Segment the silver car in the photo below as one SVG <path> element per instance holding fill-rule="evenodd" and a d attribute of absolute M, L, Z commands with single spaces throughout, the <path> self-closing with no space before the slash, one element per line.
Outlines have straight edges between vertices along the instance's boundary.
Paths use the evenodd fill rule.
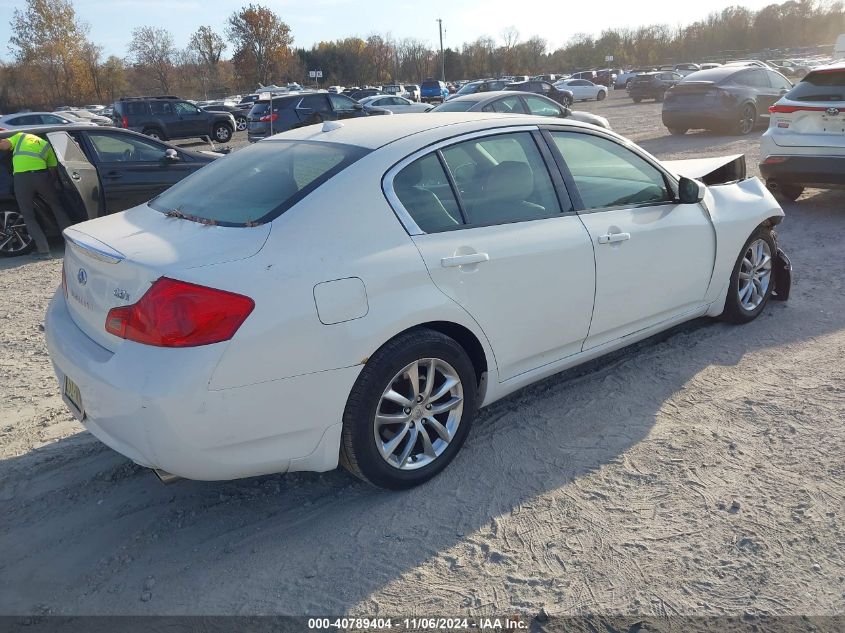
<path fill-rule="evenodd" d="M 96 125 L 95 123 L 89 122 L 85 122 L 59 114 L 47 112 L 20 112 L 22 113 L 11 114 L 0 117 L 0 131 L 8 130 L 12 130 L 19 127 L 24 127 L 28 128 L 40 126 L 71 125 Z"/>
<path fill-rule="evenodd" d="M 493 91 L 456 96 L 446 102 L 435 107 L 431 112 L 492 112 L 514 114 L 525 114 L 558 118 L 566 118 L 598 126 L 607 129 L 612 129 L 606 118 L 586 112 L 574 111 L 544 96 L 533 93 L 518 91 Z"/>
<path fill-rule="evenodd" d="M 388 110 L 395 114 L 414 113 L 426 112 L 435 107 L 427 103 L 415 103 L 404 97 L 391 95 L 374 95 L 372 96 L 363 98 L 359 102 L 363 105 L 365 110 L 375 109 Z"/>

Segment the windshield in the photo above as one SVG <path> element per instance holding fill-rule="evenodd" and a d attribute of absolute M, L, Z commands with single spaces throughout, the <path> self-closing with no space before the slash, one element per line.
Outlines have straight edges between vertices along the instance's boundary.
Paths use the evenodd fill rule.
<path fill-rule="evenodd" d="M 456 94 L 458 95 L 473 94 L 479 91 L 482 84 L 478 83 L 470 83 L 466 84 L 458 90 Z"/>
<path fill-rule="evenodd" d="M 429 112 L 464 112 L 468 111 L 479 102 L 476 101 L 466 100 L 456 101 L 452 100 L 441 104 L 430 110 Z"/>
<path fill-rule="evenodd" d="M 785 96 L 789 99 L 799 101 L 845 101 L 845 69 L 811 72 Z"/>
<path fill-rule="evenodd" d="M 246 226 L 270 221 L 298 202 L 322 184 L 367 153 L 365 149 L 354 146 L 322 142 L 290 141 L 273 140 L 261 142 L 214 161 L 178 183 L 153 200 L 149 205 L 155 210 L 180 217 L 225 226 Z"/>

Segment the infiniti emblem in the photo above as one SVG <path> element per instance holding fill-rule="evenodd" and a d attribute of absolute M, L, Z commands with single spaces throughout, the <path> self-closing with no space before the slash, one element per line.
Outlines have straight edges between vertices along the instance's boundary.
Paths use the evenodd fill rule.
<path fill-rule="evenodd" d="M 840 109 L 835 107 L 831 107 L 826 110 L 826 114 L 830 116 L 835 116 L 839 115 L 840 111 Z"/>
<path fill-rule="evenodd" d="M 77 275 L 77 279 L 79 284 L 84 286 L 87 282 L 88 277 L 87 273 L 84 268 L 80 268 Z"/>

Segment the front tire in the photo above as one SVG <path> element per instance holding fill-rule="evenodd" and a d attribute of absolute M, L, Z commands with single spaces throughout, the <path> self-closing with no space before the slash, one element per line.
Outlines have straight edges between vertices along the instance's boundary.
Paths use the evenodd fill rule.
<path fill-rule="evenodd" d="M 754 128 L 757 122 L 757 113 L 756 108 L 752 103 L 747 103 L 741 108 L 739 118 L 733 126 L 732 132 L 736 135 L 743 136 L 750 134 Z"/>
<path fill-rule="evenodd" d="M 0 211 L 0 257 L 14 257 L 26 254 L 32 251 L 35 246 L 34 241 L 28 232 L 22 216 L 17 209 L 5 209 Z"/>
<path fill-rule="evenodd" d="M 232 128 L 224 123 L 220 123 L 215 125 L 212 131 L 213 137 L 216 142 L 225 143 L 232 139 L 231 138 L 233 133 Z"/>
<path fill-rule="evenodd" d="M 635 104 L 637 104 L 641 103 L 642 99 L 637 97 L 633 97 L 632 99 Z"/>
<path fill-rule="evenodd" d="M 800 185 L 782 184 L 777 187 L 777 194 L 785 199 L 793 202 L 797 201 L 804 191 L 804 187 Z"/>
<path fill-rule="evenodd" d="M 242 131 L 246 130 L 247 126 L 247 120 L 246 116 L 238 116 L 236 119 L 236 123 L 237 131 Z"/>
<path fill-rule="evenodd" d="M 421 329 L 401 334 L 384 345 L 370 357 L 352 389 L 344 411 L 340 463 L 354 475 L 376 486 L 397 490 L 414 487 L 435 476 L 450 463 L 466 439 L 476 411 L 477 379 L 475 369 L 463 348 L 453 339 L 433 330 Z"/>
<path fill-rule="evenodd" d="M 689 128 L 679 127 L 667 127 L 670 134 L 674 136 L 678 136 L 685 135 Z"/>
<path fill-rule="evenodd" d="M 605 99 L 607 95 L 606 91 L 603 90 L 598 92 L 597 97 L 596 96 L 597 101 L 601 101 Z"/>
<path fill-rule="evenodd" d="M 734 266 L 729 285 L 724 311 L 722 315 L 723 320 L 738 324 L 748 323 L 758 317 L 770 299 L 774 286 L 773 269 L 774 259 L 777 249 L 774 236 L 770 228 L 758 227 L 745 243 Z"/>

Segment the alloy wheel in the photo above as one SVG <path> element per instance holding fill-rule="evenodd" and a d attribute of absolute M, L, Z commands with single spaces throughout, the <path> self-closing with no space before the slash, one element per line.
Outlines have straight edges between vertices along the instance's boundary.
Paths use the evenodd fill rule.
<path fill-rule="evenodd" d="M 741 118 L 739 124 L 739 130 L 742 135 L 750 133 L 754 126 L 756 119 L 756 111 L 752 105 L 746 105 L 742 111 Z"/>
<path fill-rule="evenodd" d="M 227 142 L 231 135 L 228 129 L 223 126 L 219 126 L 216 130 L 215 135 L 218 141 L 223 142 Z"/>
<path fill-rule="evenodd" d="M 388 464 L 400 470 L 413 470 L 424 467 L 438 458 L 448 447 L 455 435 L 461 422 L 464 402 L 462 383 L 457 371 L 447 362 L 434 358 L 425 358 L 410 363 L 394 376 L 383 392 L 378 405 L 374 421 L 375 442 L 380 455 Z"/>
<path fill-rule="evenodd" d="M 0 211 L 0 251 L 5 255 L 13 255 L 25 252 L 32 243 L 32 238 L 29 234 L 22 216 L 18 211 Z"/>
<path fill-rule="evenodd" d="M 743 309 L 750 312 L 758 308 L 765 298 L 771 281 L 772 263 L 771 250 L 769 245 L 764 239 L 757 239 L 749 245 L 742 259 L 739 272 L 738 287 L 739 302 Z"/>
<path fill-rule="evenodd" d="M 238 131 L 242 131 L 246 130 L 247 126 L 247 121 L 246 117 L 239 117 L 236 119 L 237 129 Z"/>

